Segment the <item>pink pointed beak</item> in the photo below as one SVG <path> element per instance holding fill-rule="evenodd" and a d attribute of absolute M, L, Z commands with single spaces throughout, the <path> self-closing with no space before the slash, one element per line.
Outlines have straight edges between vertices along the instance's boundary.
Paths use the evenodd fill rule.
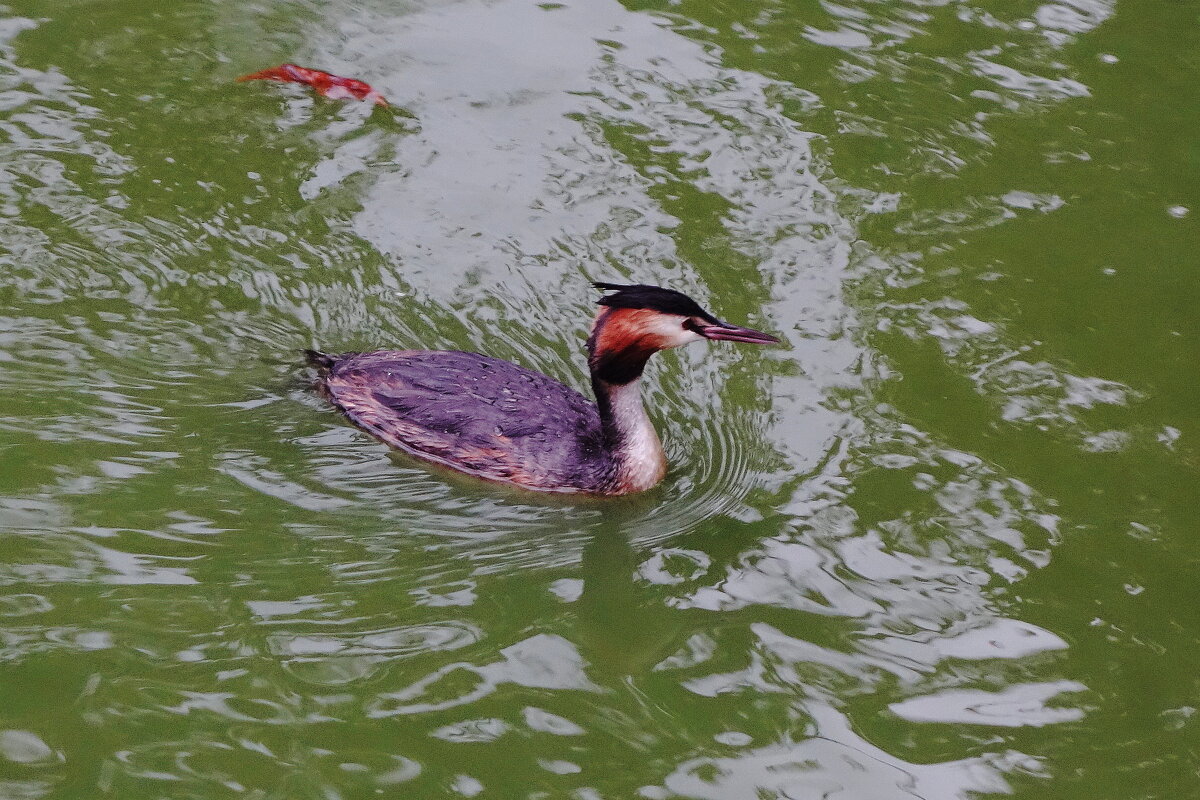
<path fill-rule="evenodd" d="M 759 344 L 780 343 L 780 339 L 764 332 L 744 327 L 737 326 L 721 322 L 698 326 L 695 331 L 707 339 Z"/>

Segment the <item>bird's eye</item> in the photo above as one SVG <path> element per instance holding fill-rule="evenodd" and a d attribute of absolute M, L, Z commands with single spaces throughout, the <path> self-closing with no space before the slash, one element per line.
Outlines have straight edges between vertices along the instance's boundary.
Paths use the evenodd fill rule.
<path fill-rule="evenodd" d="M 699 333 L 699 326 L 693 318 L 689 317 L 684 320 L 682 326 L 684 330 Z"/>

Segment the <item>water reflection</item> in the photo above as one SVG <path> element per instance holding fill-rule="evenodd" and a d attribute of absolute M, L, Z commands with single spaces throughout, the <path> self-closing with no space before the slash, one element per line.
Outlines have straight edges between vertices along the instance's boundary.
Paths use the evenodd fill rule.
<path fill-rule="evenodd" d="M 892 712 L 905 719 L 917 722 L 947 722 L 1009 727 L 1030 726 L 1034 727 L 1082 719 L 1083 709 L 1047 707 L 1045 701 L 1065 692 L 1078 692 L 1086 688 L 1083 684 L 1072 681 L 1056 681 L 1047 683 L 1014 685 L 999 693 L 976 690 L 950 690 L 907 700 L 890 706 Z"/>
<path fill-rule="evenodd" d="M 954 800 L 977 793 L 1008 793 L 1012 789 L 1003 776 L 1015 770 L 1041 772 L 1035 760 L 1016 752 L 935 764 L 909 763 L 859 738 L 843 716 L 827 704 L 813 703 L 803 707 L 813 720 L 813 737 L 742 750 L 731 755 L 702 757 L 682 763 L 658 786 L 641 787 L 639 796 L 654 800 L 676 797 L 718 800 L 733 797 L 765 797 L 786 798 L 810 796 L 837 798 L 871 797 L 883 800 L 918 798 L 925 800 Z"/>
<path fill-rule="evenodd" d="M 326 7 L 287 18 L 218 2 L 177 12 L 175 34 L 99 14 L 90 34 L 52 7 L 0 26 L 5 303 L 0 322 L 0 379 L 8 405 L 0 479 L 0 662 L 55 674 L 31 710 L 19 680 L 0 692 L 15 710 L 0 737 L 0 756 L 22 771 L 0 794 L 37 797 L 65 787 L 125 797 L 178 789 L 182 796 L 350 796 L 402 786 L 423 796 L 552 793 L 584 797 L 970 797 L 1052 773 L 1025 729 L 1086 724 L 1097 710 L 1071 659 L 1077 641 L 1018 601 L 1069 533 L 1096 525 L 1089 505 L 1019 448 L 1082 459 L 1146 448 L 1187 457 L 1180 427 L 1129 422 L 1146 393 L 1046 347 L 994 293 L 1017 269 L 979 243 L 1071 214 L 1079 196 L 1040 179 L 1047 164 L 1088 164 L 1084 144 L 1069 127 L 1047 138 L 1020 180 L 988 175 L 1009 127 L 1092 95 L 1060 50 L 1113 15 L 1112 4 L 1080 0 L 1004 11 L 931 3 L 712 6 L 683 2 L 668 16 L 605 3 Z M 753 354 L 718 348 L 667 355 L 652 369 L 650 401 L 674 468 L 660 490 L 616 503 L 539 498 L 481 486 L 390 453 L 313 399 L 298 376 L 298 348 L 454 347 L 510 358 L 580 388 L 592 278 L 660 281 L 693 294 L 722 315 L 785 334 L 791 349 Z M 370 80 L 405 107 L 392 116 L 287 90 L 235 94 L 219 80 L 257 67 L 268 45 Z M 75 37 L 97 46 L 77 54 L 52 45 Z M 1153 518 L 1121 527 L 1157 537 Z M 1187 726 L 1181 698 L 1168 723 Z"/>

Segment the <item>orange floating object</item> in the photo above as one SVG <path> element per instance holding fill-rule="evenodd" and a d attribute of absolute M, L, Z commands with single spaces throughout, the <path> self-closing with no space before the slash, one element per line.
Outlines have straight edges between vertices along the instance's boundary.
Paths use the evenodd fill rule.
<path fill-rule="evenodd" d="M 310 86 L 320 95 L 335 99 L 350 99 L 369 100 L 380 106 L 388 106 L 386 99 L 368 84 L 356 79 L 346 78 L 322 71 L 302 67 L 292 64 L 282 65 L 246 75 L 238 77 L 237 81 L 262 80 L 302 83 Z"/>

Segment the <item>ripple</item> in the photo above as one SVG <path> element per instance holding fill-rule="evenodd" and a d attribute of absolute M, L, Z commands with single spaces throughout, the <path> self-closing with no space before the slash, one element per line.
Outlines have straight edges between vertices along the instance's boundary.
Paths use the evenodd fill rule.
<path fill-rule="evenodd" d="M 1084 715 L 1084 710 L 1078 708 L 1046 707 L 1045 701 L 1061 693 L 1082 691 L 1087 688 L 1078 682 L 1059 681 L 1046 683 L 1015 685 L 998 692 L 975 690 L 951 690 L 890 704 L 889 709 L 895 714 L 909 721 L 955 723 L 1009 727 L 1040 727 L 1046 725 L 1080 720 Z"/>
<path fill-rule="evenodd" d="M 958 631 L 914 633 L 902 636 L 881 636 L 869 645 L 872 650 L 876 649 L 910 661 L 932 666 L 946 658 L 973 660 L 1000 658 L 1019 659 L 1035 654 L 1066 649 L 1068 645 L 1061 637 L 1031 624 L 1010 619 L 999 618 L 985 622 L 977 627 Z"/>
<path fill-rule="evenodd" d="M 570 720 L 539 708 L 528 706 L 522 710 L 522 715 L 526 725 L 532 730 L 559 736 L 579 736 L 587 733 L 584 729 Z"/>
<path fill-rule="evenodd" d="M 15 617 L 44 613 L 54 609 L 53 604 L 41 595 L 29 593 L 30 594 L 14 594 L 0 595 L 0 616 Z"/>
<path fill-rule="evenodd" d="M 468 623 L 457 621 L 342 634 L 296 634 L 280 633 L 269 635 L 268 641 L 272 651 L 278 655 L 287 656 L 370 655 L 384 655 L 394 658 L 409 656 L 418 653 L 461 648 L 480 640 L 483 636 L 482 631 Z"/>
<path fill-rule="evenodd" d="M 150 718 L 175 718 L 195 716 L 212 719 L 218 718 L 226 722 L 251 723 L 272 726 L 290 726 L 305 716 L 296 709 L 296 698 L 285 692 L 274 692 L 242 674 L 218 691 L 199 691 L 186 688 L 169 681 L 144 679 L 137 676 L 128 676 L 98 683 L 89 690 L 86 698 L 87 716 L 98 724 L 139 724 Z"/>
<path fill-rule="evenodd" d="M 0 756 L 14 763 L 27 764 L 50 760 L 55 755 L 53 750 L 37 735 L 29 731 L 13 729 L 0 730 Z"/>
<path fill-rule="evenodd" d="M 470 743 L 491 742 L 501 737 L 510 730 L 509 725 L 502 720 L 492 718 L 487 719 L 469 720 L 435 729 L 430 735 L 451 743 Z"/>
<path fill-rule="evenodd" d="M 641 564 L 638 569 L 638 575 L 648 582 L 663 585 L 675 585 L 700 578 L 708 571 L 711 561 L 705 553 L 672 548 L 660 549 L 649 559 Z"/>
<path fill-rule="evenodd" d="M 653 800 L 677 797 L 717 800 L 732 797 L 789 797 L 810 796 L 846 798 L 867 797 L 894 800 L 916 796 L 930 800 L 956 800 L 971 793 L 1009 793 L 1012 789 L 1002 775 L 1016 767 L 1029 768 L 1033 759 L 1015 752 L 936 763 L 907 763 L 859 738 L 834 709 L 815 705 L 812 709 L 820 735 L 802 740 L 749 749 L 727 757 L 703 756 L 678 764 L 661 785 L 639 788 L 639 796 Z"/>
<path fill-rule="evenodd" d="M 373 717 L 423 713 L 438 711 L 473 702 L 489 695 L 505 682 L 532 688 L 561 690 L 568 689 L 594 691 L 599 689 L 585 674 L 582 660 L 574 646 L 563 638 L 546 634 L 539 634 L 499 651 L 504 660 L 481 666 L 463 663 L 448 664 L 402 690 L 383 694 L 371 703 L 368 713 Z"/>

